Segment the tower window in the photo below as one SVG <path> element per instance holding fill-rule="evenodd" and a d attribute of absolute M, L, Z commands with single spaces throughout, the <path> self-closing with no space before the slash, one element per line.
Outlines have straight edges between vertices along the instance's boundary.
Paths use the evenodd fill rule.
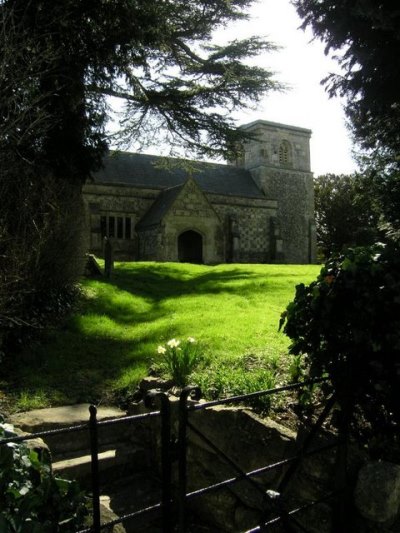
<path fill-rule="evenodd" d="M 292 164 L 292 149 L 290 143 L 285 140 L 281 142 L 279 149 L 279 164 L 282 166 L 288 166 Z"/>

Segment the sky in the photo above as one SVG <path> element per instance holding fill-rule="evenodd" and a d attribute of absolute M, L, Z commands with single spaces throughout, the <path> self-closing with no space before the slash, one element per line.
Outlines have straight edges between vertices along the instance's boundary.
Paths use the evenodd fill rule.
<path fill-rule="evenodd" d="M 317 40 L 312 41 L 312 32 L 299 29 L 301 22 L 289 0 L 260 0 L 250 11 L 251 21 L 237 23 L 225 31 L 227 38 L 243 38 L 252 35 L 260 35 L 282 47 L 279 51 L 258 56 L 255 64 L 274 71 L 278 80 L 292 88 L 284 93 L 271 93 L 264 98 L 256 110 L 244 112 L 237 115 L 239 123 L 246 123 L 261 119 L 312 129 L 311 148 L 311 168 L 315 175 L 327 173 L 345 174 L 355 171 L 357 167 L 352 157 L 352 143 L 345 124 L 345 117 L 340 99 L 329 99 L 320 81 L 331 72 L 338 72 L 339 67 L 334 60 L 324 55 L 324 44 Z"/>

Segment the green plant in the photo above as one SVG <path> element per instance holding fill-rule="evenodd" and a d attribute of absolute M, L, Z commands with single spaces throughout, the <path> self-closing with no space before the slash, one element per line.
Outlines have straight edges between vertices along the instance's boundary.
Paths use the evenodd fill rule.
<path fill-rule="evenodd" d="M 234 374 L 243 372 L 240 362 L 245 354 L 254 354 L 257 361 L 280 376 L 278 381 L 284 383 L 289 339 L 277 331 L 276 325 L 282 310 L 293 297 L 296 284 L 301 282 L 310 283 L 321 269 L 317 265 L 235 264 L 212 266 L 177 263 L 115 262 L 114 278 L 109 282 L 102 279 L 83 279 L 79 305 L 73 306 L 71 319 L 47 328 L 40 337 L 40 342 L 30 343 L 19 358 L 5 358 L 2 364 L 3 388 L 12 398 L 9 404 L 13 410 L 22 408 L 18 403 L 23 391 L 27 399 L 38 396 L 52 406 L 75 402 L 98 402 L 106 397 L 111 398 L 125 388 L 134 389 L 140 380 L 148 374 L 148 367 L 163 359 L 159 356 L 155 357 L 159 338 L 163 342 L 172 338 L 186 339 L 195 330 L 199 343 L 207 339 L 206 354 L 212 354 L 212 361 L 199 365 L 196 371 L 196 380 L 202 376 L 211 384 L 203 389 L 219 388 L 212 385 L 214 369 L 220 368 L 226 375 L 223 388 L 230 388 L 229 381 L 235 382 Z M 247 361 L 245 369 L 254 372 L 256 365 Z"/>
<path fill-rule="evenodd" d="M 44 450 L 40 453 L 23 443 L 11 443 L 0 445 L 0 532 L 5 533 L 72 533 L 84 525 L 84 520 L 87 513 L 84 495 L 80 490 L 77 483 L 56 477 L 52 472 L 50 455 Z M 15 436 L 12 426 L 1 421 L 0 426 L 0 439 Z"/>
<path fill-rule="evenodd" d="M 193 337 L 189 337 L 183 341 L 176 339 L 171 339 L 164 345 L 158 346 L 157 352 L 162 355 L 164 365 L 175 383 L 179 387 L 183 387 L 187 385 L 189 376 L 199 363 L 201 358 L 201 351 L 199 346 Z"/>
<path fill-rule="evenodd" d="M 284 331 L 292 340 L 290 352 L 296 356 L 302 355 L 309 377 L 329 376 L 334 387 L 340 404 L 354 407 L 375 430 L 389 430 L 400 421 L 400 410 L 397 396 L 400 382 L 400 251 L 398 246 L 377 244 L 371 247 L 351 249 L 344 254 L 327 262 L 317 279 L 308 286 L 302 284 L 297 286 L 295 300 L 289 304 L 281 322 L 286 322 Z"/>
<path fill-rule="evenodd" d="M 237 359 L 226 359 L 222 365 L 220 361 L 211 360 L 205 368 L 195 372 L 194 377 L 196 384 L 200 387 L 205 398 L 210 399 L 248 394 L 263 390 L 272 389 L 276 387 L 277 379 L 277 368 L 275 367 L 276 361 L 271 362 L 268 357 L 264 357 L 260 354 L 249 354 Z M 268 395 L 258 397 L 244 400 L 243 403 L 252 407 L 259 412 L 267 413 L 270 409 L 272 405 L 276 403 L 276 397 Z"/>
<path fill-rule="evenodd" d="M 288 370 L 290 382 L 295 383 L 299 381 L 303 377 L 304 373 L 303 363 L 302 356 L 300 355 L 294 355 L 291 361 L 290 361 Z"/>

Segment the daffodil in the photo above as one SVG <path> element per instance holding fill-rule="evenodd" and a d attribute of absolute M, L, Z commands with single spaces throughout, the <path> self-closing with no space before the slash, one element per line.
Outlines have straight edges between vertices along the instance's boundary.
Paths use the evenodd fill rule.
<path fill-rule="evenodd" d="M 159 345 L 157 349 L 157 352 L 160 354 L 165 354 L 166 352 L 166 348 L 163 346 Z"/>
<path fill-rule="evenodd" d="M 171 348 L 177 348 L 179 346 L 180 342 L 179 340 L 173 338 L 167 342 L 167 345 Z"/>
<path fill-rule="evenodd" d="M 194 338 L 192 337 L 188 337 L 187 340 L 189 343 L 194 343 L 196 342 Z"/>

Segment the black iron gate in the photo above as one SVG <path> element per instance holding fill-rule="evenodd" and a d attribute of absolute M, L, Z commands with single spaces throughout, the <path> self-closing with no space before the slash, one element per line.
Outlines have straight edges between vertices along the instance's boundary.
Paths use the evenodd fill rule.
<path fill-rule="evenodd" d="M 146 513 L 161 513 L 162 529 L 163 533 L 186 533 L 188 510 L 191 501 L 200 496 L 211 493 L 244 481 L 260 493 L 263 500 L 263 515 L 261 523 L 245 533 L 268 531 L 271 526 L 281 523 L 286 531 L 307 531 L 297 519 L 299 513 L 322 502 L 331 501 L 333 508 L 333 532 L 346 532 L 346 480 L 348 416 L 344 415 L 339 426 L 335 442 L 319 446 L 313 446 L 317 434 L 332 410 L 335 403 L 335 393 L 328 399 L 323 410 L 309 432 L 297 454 L 272 464 L 266 465 L 250 472 L 243 471 L 241 467 L 197 428 L 192 419 L 192 413 L 220 405 L 242 404 L 258 398 L 298 390 L 316 383 L 315 380 L 213 401 L 199 403 L 195 400 L 200 399 L 200 389 L 196 387 L 187 387 L 181 391 L 179 402 L 179 414 L 177 438 L 171 436 L 171 411 L 169 395 L 159 391 L 149 391 L 145 401 L 148 406 L 154 408 L 158 403 L 159 409 L 143 414 L 98 422 L 96 408 L 91 405 L 89 422 L 78 426 L 41 432 L 21 437 L 12 437 L 0 440 L 0 445 L 25 441 L 30 439 L 62 433 L 81 431 L 89 431 L 90 437 L 92 500 L 93 513 L 92 526 L 79 531 L 79 533 L 99 533 L 107 527 L 121 523 L 125 523 Z M 112 521 L 101 524 L 100 515 L 99 449 L 98 434 L 99 427 L 117 424 L 134 424 L 152 418 L 160 418 L 161 446 L 160 454 L 161 464 L 161 498 L 158 503 L 130 514 L 126 514 Z M 283 497 L 287 488 L 299 466 L 306 457 L 333 449 L 337 448 L 335 469 L 336 479 L 334 490 L 307 504 L 288 509 Z M 187 460 L 188 432 L 192 432 L 218 455 L 233 472 L 230 478 L 221 480 L 214 484 L 191 492 L 187 491 L 188 481 Z M 277 469 L 284 469 L 279 486 L 272 491 L 264 490 L 255 480 L 258 476 Z M 173 487 L 172 480 L 172 468 L 178 468 L 178 483 Z"/>

